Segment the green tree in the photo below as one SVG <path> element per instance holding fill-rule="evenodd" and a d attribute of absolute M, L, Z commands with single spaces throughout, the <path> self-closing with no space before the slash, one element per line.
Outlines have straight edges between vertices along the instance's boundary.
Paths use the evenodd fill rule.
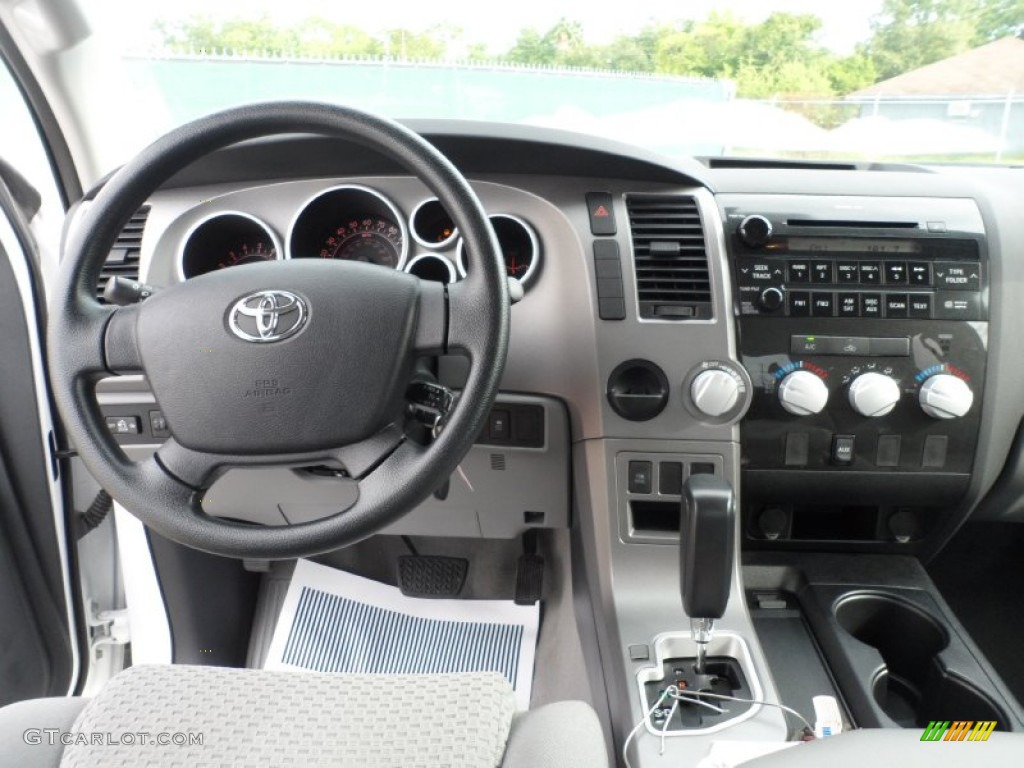
<path fill-rule="evenodd" d="M 872 37 L 861 50 L 872 58 L 879 79 L 886 79 L 962 52 L 1012 32 L 1024 22 L 1024 0 L 885 0 L 881 12 L 872 20 Z"/>

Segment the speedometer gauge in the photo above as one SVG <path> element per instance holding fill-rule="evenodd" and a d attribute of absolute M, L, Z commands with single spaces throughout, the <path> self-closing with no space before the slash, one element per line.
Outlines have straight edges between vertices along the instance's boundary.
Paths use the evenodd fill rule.
<path fill-rule="evenodd" d="M 289 245 L 291 258 L 319 258 L 358 261 L 401 270 L 405 265 L 408 248 L 408 238 L 404 217 L 390 201 L 378 192 L 367 187 L 352 185 L 329 188 L 313 197 L 298 213 L 291 227 Z"/>
<path fill-rule="evenodd" d="M 397 269 L 402 248 L 402 233 L 397 224 L 381 216 L 363 216 L 354 218 L 338 228 L 326 240 L 319 254 L 321 258 L 333 258 L 367 262 Z"/>

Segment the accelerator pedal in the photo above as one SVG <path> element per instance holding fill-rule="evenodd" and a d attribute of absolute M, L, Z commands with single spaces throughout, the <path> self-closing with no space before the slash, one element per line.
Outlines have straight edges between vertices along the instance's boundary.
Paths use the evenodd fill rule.
<path fill-rule="evenodd" d="M 469 561 L 463 558 L 421 555 L 407 555 L 398 557 L 398 585 L 402 593 L 408 597 L 427 598 L 457 598 L 464 587 L 468 571 Z"/>

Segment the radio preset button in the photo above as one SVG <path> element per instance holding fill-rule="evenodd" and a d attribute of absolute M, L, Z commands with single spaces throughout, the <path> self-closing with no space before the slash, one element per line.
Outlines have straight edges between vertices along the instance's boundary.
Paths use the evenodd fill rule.
<path fill-rule="evenodd" d="M 812 282 L 819 284 L 831 284 L 834 282 L 833 273 L 833 267 L 834 265 L 832 261 L 813 261 L 811 264 Z"/>
<path fill-rule="evenodd" d="M 903 285 L 907 283 L 907 264 L 904 262 L 885 262 L 885 280 L 887 284 L 898 285 Z"/>
<path fill-rule="evenodd" d="M 806 261 L 792 261 L 788 263 L 788 281 L 792 283 L 808 283 L 810 280 L 810 264 Z"/>
<path fill-rule="evenodd" d="M 859 264 L 860 272 L 860 283 L 866 285 L 877 285 L 881 284 L 881 266 L 880 262 L 862 262 Z"/>
<path fill-rule="evenodd" d="M 859 266 L 857 262 L 841 261 L 837 263 L 837 282 L 840 284 L 857 284 L 859 281 Z"/>
<path fill-rule="evenodd" d="M 927 262 L 910 262 L 908 265 L 908 271 L 909 283 L 912 285 L 922 285 L 927 286 L 931 285 L 931 264 Z"/>

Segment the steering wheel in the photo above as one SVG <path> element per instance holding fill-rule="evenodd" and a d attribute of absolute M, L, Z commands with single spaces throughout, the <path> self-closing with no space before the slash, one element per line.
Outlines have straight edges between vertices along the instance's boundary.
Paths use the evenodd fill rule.
<path fill-rule="evenodd" d="M 188 546 L 223 556 L 274 559 L 303 557 L 343 547 L 370 536 L 414 508 L 454 471 L 475 439 L 496 396 L 506 356 L 510 324 L 508 289 L 500 250 L 484 210 L 463 175 L 427 141 L 394 121 L 340 106 L 286 101 L 227 110 L 177 128 L 142 151 L 103 186 L 69 238 L 51 303 L 47 341 L 49 370 L 56 403 L 71 442 L 87 468 L 111 496 L 158 533 Z M 98 303 L 94 291 L 102 266 L 123 224 L 164 181 L 207 153 L 239 142 L 278 134 L 313 134 L 350 141 L 389 157 L 423 182 L 449 211 L 466 244 L 472 268 L 462 282 L 447 286 L 369 264 L 311 258 L 258 263 L 217 271 L 163 289 L 141 303 L 119 308 Z M 219 474 L 235 467 L 311 465 L 336 462 L 358 483 L 358 501 L 339 513 L 303 524 L 264 527 L 207 516 L 200 503 Z M 144 373 L 173 435 L 147 460 L 128 460 L 109 433 L 95 399 L 95 383 L 104 376 Z M 403 432 L 404 395 L 416 358 L 452 352 L 469 357 L 469 376 L 441 431 L 426 448 Z"/>

